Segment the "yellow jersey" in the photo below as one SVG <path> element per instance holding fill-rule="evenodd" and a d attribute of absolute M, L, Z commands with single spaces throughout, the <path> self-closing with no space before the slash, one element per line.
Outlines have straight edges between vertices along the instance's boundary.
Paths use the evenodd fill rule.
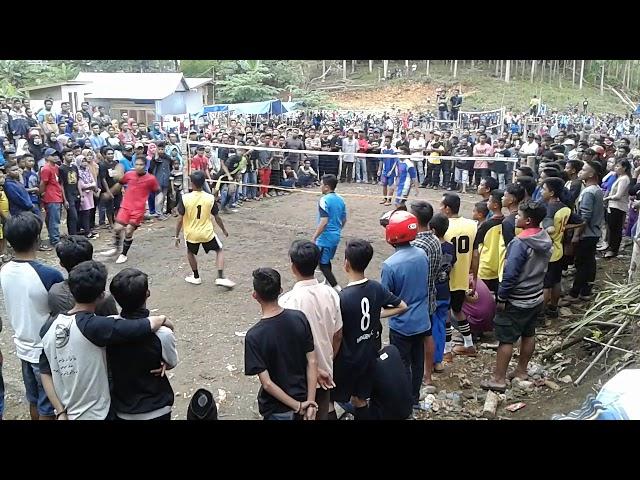
<path fill-rule="evenodd" d="M 450 273 L 450 277 L 449 281 L 450 291 L 462 290 L 466 291 L 469 287 L 469 274 L 472 261 L 473 248 L 477 230 L 477 225 L 475 221 L 462 217 L 449 218 L 449 226 L 444 238 L 453 244 L 456 254 L 457 261 Z"/>
<path fill-rule="evenodd" d="M 474 243 L 474 250 L 478 250 L 479 254 L 479 260 L 478 277 L 483 280 L 492 280 L 498 278 L 499 270 L 499 257 L 500 249 L 499 247 L 502 236 L 502 217 L 497 218 L 491 217 L 478 228 Z"/>
<path fill-rule="evenodd" d="M 9 218 L 9 203 L 8 198 L 5 192 L 4 191 L 0 191 L 0 210 L 5 218 Z M 0 239 L 4 239 L 3 224 L 4 223 L 0 222 Z"/>
<path fill-rule="evenodd" d="M 555 262 L 560 260 L 563 255 L 563 241 L 567 223 L 573 218 L 574 223 L 581 223 L 580 219 L 575 219 L 575 215 L 572 215 L 571 209 L 559 201 L 557 202 L 549 203 L 547 209 L 547 216 L 543 221 L 542 225 L 545 229 L 554 226 L 554 232 L 549 234 L 553 243 L 552 250 L 552 254 L 550 262 Z"/>
<path fill-rule="evenodd" d="M 183 225 L 185 241 L 192 243 L 206 243 L 210 241 L 215 237 L 215 233 L 211 215 L 218 215 L 218 209 L 217 204 L 213 195 L 202 191 L 193 191 L 182 196 L 180 205 L 178 205 L 178 211 L 183 217 Z"/>

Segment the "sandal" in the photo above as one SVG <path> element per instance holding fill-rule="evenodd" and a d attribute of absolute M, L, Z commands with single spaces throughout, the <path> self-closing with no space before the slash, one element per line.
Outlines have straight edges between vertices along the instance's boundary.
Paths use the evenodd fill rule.
<path fill-rule="evenodd" d="M 527 377 L 523 379 L 517 376 L 515 368 L 507 373 L 506 378 L 511 381 L 515 378 L 517 377 L 518 379 L 522 381 L 524 381 L 528 380 L 529 377 L 527 373 Z"/>
<path fill-rule="evenodd" d="M 480 383 L 480 387 L 484 390 L 489 390 L 501 393 L 505 392 L 507 388 L 507 385 L 499 385 L 495 383 L 491 380 L 490 379 L 488 380 L 482 380 Z"/>
<path fill-rule="evenodd" d="M 445 371 L 445 367 L 444 366 L 438 367 L 434 366 L 433 372 L 436 373 L 443 373 Z"/>

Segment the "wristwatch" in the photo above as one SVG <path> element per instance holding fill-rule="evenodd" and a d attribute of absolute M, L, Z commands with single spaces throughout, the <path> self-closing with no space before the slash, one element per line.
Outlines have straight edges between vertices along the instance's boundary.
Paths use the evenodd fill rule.
<path fill-rule="evenodd" d="M 54 413 L 57 420 L 62 414 L 66 414 L 67 413 L 67 409 L 65 408 L 59 412 L 55 409 L 54 408 Z"/>

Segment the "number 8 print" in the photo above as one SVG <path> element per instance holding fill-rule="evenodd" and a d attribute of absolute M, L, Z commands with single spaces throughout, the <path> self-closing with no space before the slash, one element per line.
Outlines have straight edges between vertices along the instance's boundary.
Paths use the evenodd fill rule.
<path fill-rule="evenodd" d="M 369 301 L 367 297 L 363 297 L 361 301 L 361 309 L 362 313 L 361 324 L 361 330 L 364 331 L 368 330 L 370 323 L 370 306 Z"/>

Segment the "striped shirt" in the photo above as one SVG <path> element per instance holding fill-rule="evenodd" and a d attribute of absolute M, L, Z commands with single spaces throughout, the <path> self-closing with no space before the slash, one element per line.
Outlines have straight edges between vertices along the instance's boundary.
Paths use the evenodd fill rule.
<path fill-rule="evenodd" d="M 411 244 L 424 250 L 429 260 L 429 272 L 428 281 L 430 306 L 430 314 L 434 314 L 436 307 L 436 289 L 435 285 L 440 267 L 442 255 L 441 245 L 439 239 L 431 232 L 419 232 L 415 240 Z"/>

